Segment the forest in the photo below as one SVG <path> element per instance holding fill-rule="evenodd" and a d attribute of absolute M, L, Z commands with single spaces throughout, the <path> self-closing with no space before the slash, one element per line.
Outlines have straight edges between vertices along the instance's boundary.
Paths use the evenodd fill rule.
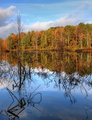
<path fill-rule="evenodd" d="M 39 50 L 67 50 L 72 51 L 83 50 L 87 50 L 91 51 L 92 49 L 92 24 L 87 24 L 81 23 L 75 26 L 69 25 L 68 25 L 64 27 L 54 27 L 47 29 L 49 30 L 43 31 L 30 31 L 26 33 L 22 32 L 20 33 L 21 41 L 20 40 L 21 45 L 21 47 L 20 45 L 22 51 L 26 51 Z M 19 34 L 16 34 L 12 33 L 12 34 L 7 37 L 7 38 L 3 40 L 0 37 L 0 51 L 17 51 L 18 49 L 18 36 Z"/>

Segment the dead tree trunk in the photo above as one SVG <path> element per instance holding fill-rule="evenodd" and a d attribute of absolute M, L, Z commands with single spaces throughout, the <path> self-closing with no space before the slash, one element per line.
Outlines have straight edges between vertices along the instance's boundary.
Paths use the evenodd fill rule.
<path fill-rule="evenodd" d="M 22 78 L 21 75 L 21 32 L 22 28 L 21 23 L 21 16 L 19 14 L 17 17 L 17 21 L 18 35 L 18 47 L 17 56 L 18 64 L 18 68 L 19 82 L 19 90 L 21 88 L 21 84 L 22 80 L 20 79 Z"/>

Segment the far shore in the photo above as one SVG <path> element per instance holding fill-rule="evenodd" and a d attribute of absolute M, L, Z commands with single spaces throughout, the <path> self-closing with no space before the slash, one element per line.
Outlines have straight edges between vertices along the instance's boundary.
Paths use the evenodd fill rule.
<path fill-rule="evenodd" d="M 26 52 L 37 51 L 60 51 L 61 53 L 61 51 L 74 52 L 92 52 L 92 48 L 82 48 L 84 49 L 80 48 L 70 48 L 56 49 L 47 49 L 43 48 L 45 49 L 22 49 L 22 52 Z M 14 50 L 2 50 L 5 52 L 17 52 L 17 49 L 12 49 Z"/>
<path fill-rule="evenodd" d="M 74 52 L 92 52 L 92 48 L 77 48 L 79 49 L 75 48 L 76 49 L 70 48 L 64 48 L 65 51 Z"/>

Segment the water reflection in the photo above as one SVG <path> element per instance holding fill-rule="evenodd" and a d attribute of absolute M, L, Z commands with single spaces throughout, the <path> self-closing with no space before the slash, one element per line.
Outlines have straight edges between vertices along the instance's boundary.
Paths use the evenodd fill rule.
<path fill-rule="evenodd" d="M 66 53 L 54 52 L 29 52 L 21 53 L 21 55 L 18 60 L 17 53 L 13 52 L 15 53 L 3 53 L 0 58 L 0 92 L 2 96 L 3 92 L 6 96 L 3 99 L 0 95 L 0 97 L 2 102 L 6 97 L 10 97 L 8 98 L 7 99 L 7 104 L 4 108 L 6 109 L 4 110 L 1 109 L 0 115 L 1 114 L 2 116 L 3 112 L 1 111 L 6 111 L 9 120 L 10 119 L 16 119 L 20 118 L 20 120 L 30 120 L 31 116 L 33 120 L 37 119 L 39 120 L 44 119 L 61 120 L 91 120 L 92 118 L 91 111 L 92 113 L 92 99 L 91 101 L 92 93 L 92 53 L 72 53 L 64 52 Z M 41 110 L 41 114 L 36 111 L 31 110 L 35 112 L 31 115 L 29 111 L 30 107 L 30 106 L 34 108 L 40 112 Z M 23 112 L 21 117 L 20 117 L 19 113 Z M 9 103 L 10 99 L 14 100 L 13 101 Z M 35 91 L 39 88 L 39 92 Z M 5 92 L 6 87 L 7 88 L 7 92 Z M 23 114 L 28 114 L 24 116 L 23 115 Z M 5 112 L 4 115 L 6 116 Z M 34 92 L 29 92 L 32 91 Z M 42 98 L 43 95 L 43 100 Z M 77 113 L 75 112 L 78 111 Z"/>
<path fill-rule="evenodd" d="M 79 53 L 63 52 L 64 53 L 56 52 L 23 52 L 25 53 L 21 53 L 21 64 L 22 66 L 26 66 L 26 64 L 29 68 L 33 68 L 33 69 L 37 67 L 46 68 L 50 70 L 51 71 L 63 71 L 67 73 L 67 74 L 71 74 L 72 73 L 77 72 L 81 75 L 90 74 L 92 74 L 92 53 Z M 4 60 L 6 61 L 13 66 L 16 66 L 18 62 L 17 55 L 17 53 L 15 52 L 11 53 L 3 53 L 1 57 L 0 56 L 0 61 Z"/>
<path fill-rule="evenodd" d="M 30 96 L 26 95 L 21 98 L 17 97 L 16 96 L 10 89 L 6 88 L 7 92 L 8 90 L 9 95 L 7 96 L 11 96 L 12 102 L 9 103 L 7 108 L 4 109 L 6 110 L 2 109 L 0 110 L 0 114 L 5 116 L 5 120 L 8 119 L 9 120 L 13 120 L 18 119 L 22 116 L 19 115 L 27 108 L 25 107 L 32 107 L 41 112 L 39 108 L 36 106 L 39 105 L 41 103 L 42 99 L 42 94 L 40 92 L 36 92 L 36 90 L 39 88 L 36 88 L 33 92 L 28 95 Z M 3 118 L 1 115 L 0 118 L 1 119 L 3 120 Z"/>

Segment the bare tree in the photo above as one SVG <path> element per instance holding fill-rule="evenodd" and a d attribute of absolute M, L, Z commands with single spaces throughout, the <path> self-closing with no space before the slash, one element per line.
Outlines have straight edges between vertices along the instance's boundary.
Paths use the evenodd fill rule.
<path fill-rule="evenodd" d="M 21 49 L 21 34 L 22 30 L 21 17 L 19 13 L 17 16 L 17 24 L 18 36 L 18 55 L 20 55 Z"/>
<path fill-rule="evenodd" d="M 17 23 L 18 37 L 18 47 L 17 56 L 18 64 L 18 68 L 19 80 L 19 84 L 20 82 L 19 86 L 19 90 L 21 88 L 21 84 L 22 80 L 21 81 L 22 76 L 21 78 L 22 73 L 21 68 L 22 70 L 21 65 L 21 34 L 22 30 L 21 17 L 19 13 L 17 16 Z"/>

